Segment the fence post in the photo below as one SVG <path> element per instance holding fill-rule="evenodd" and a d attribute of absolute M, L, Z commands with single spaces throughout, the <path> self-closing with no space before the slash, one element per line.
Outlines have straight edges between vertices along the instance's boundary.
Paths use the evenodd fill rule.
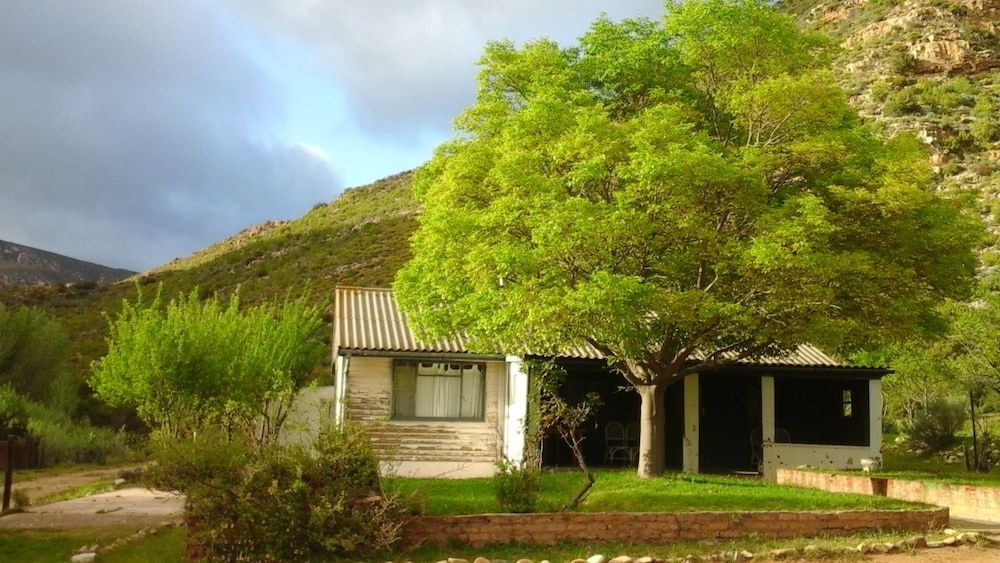
<path fill-rule="evenodd" d="M 5 468 L 4 483 L 2 502 L 2 511 L 7 511 L 10 507 L 14 458 L 13 444 L 15 439 L 13 435 L 8 435 L 7 440 L 7 452 Z"/>

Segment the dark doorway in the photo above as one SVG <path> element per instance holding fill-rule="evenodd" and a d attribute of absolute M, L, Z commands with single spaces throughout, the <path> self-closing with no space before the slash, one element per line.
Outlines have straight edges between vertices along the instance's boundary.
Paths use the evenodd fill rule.
<path fill-rule="evenodd" d="M 699 438 L 699 472 L 757 471 L 753 461 L 753 440 L 761 437 L 761 378 L 757 376 L 745 376 L 721 373 L 717 374 L 704 374 L 699 377 L 700 397 Z"/>
<path fill-rule="evenodd" d="M 560 390 L 562 396 L 569 404 L 576 404 L 592 391 L 601 395 L 602 405 L 597 412 L 582 428 L 584 439 L 583 446 L 586 462 L 591 466 L 627 466 L 630 462 L 627 455 L 618 452 L 614 459 L 608 460 L 608 449 L 605 434 L 610 423 L 618 423 L 623 428 L 630 424 L 637 425 L 639 417 L 639 396 L 621 375 L 610 369 L 604 361 L 560 359 L 556 361 L 566 371 L 567 376 Z M 558 435 L 543 436 L 542 449 L 542 465 L 547 466 L 575 466 L 576 462 L 571 451 Z"/>
<path fill-rule="evenodd" d="M 683 469 L 683 446 L 684 424 L 684 382 L 681 380 L 668 387 L 665 395 L 666 411 L 666 427 L 665 431 L 666 443 L 666 465 L 667 469 L 679 471 Z"/>

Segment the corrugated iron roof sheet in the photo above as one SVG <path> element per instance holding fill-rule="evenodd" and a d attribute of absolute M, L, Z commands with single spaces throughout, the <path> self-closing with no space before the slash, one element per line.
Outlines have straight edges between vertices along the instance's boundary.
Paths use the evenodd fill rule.
<path fill-rule="evenodd" d="M 465 338 L 461 336 L 429 342 L 424 342 L 417 339 L 408 324 L 405 313 L 399 308 L 391 289 L 381 288 L 337 287 L 335 293 L 334 346 L 338 350 L 433 353 L 469 353 Z M 814 346 L 806 344 L 785 356 L 772 358 L 766 357 L 753 360 L 738 360 L 741 364 L 770 367 L 852 367 L 838 362 Z M 568 348 L 558 357 L 581 359 L 604 359 L 604 355 L 590 345 L 584 344 Z"/>

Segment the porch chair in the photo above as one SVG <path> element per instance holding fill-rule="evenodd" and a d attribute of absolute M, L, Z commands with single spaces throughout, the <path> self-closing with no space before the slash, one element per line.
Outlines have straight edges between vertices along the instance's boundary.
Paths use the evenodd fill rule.
<path fill-rule="evenodd" d="M 634 422 L 630 422 L 625 427 L 626 446 L 628 449 L 629 458 L 632 465 L 637 465 L 639 452 L 639 438 L 640 432 L 638 423 Z"/>
<path fill-rule="evenodd" d="M 620 459 L 622 463 L 629 463 L 631 458 L 628 445 L 624 426 L 619 422 L 612 421 L 606 424 L 604 432 L 606 448 L 605 455 L 605 462 L 611 464 Z"/>

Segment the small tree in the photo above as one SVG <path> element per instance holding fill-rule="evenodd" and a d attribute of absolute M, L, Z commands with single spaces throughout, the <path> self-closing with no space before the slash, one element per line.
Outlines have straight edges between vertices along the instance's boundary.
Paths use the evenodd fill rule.
<path fill-rule="evenodd" d="M 49 402 L 56 387 L 65 382 L 68 360 L 68 340 L 60 325 L 38 310 L 29 308 L 8 309 L 0 304 L 0 385 L 8 384 L 23 397 L 36 402 Z"/>
<path fill-rule="evenodd" d="M 581 426 L 591 417 L 602 402 L 599 394 L 595 392 L 588 393 L 580 403 L 569 404 L 559 393 L 560 385 L 566 374 L 562 368 L 552 361 L 534 363 L 531 368 L 537 379 L 539 414 L 538 427 L 542 433 L 555 431 L 570 449 L 578 466 L 584 475 L 585 483 L 563 507 L 565 511 L 574 510 L 585 497 L 595 482 L 595 478 L 588 465 L 582 448 L 584 436 L 580 431 Z"/>
<path fill-rule="evenodd" d="M 241 310 L 236 295 L 225 304 L 215 297 L 200 301 L 194 292 L 163 305 L 159 297 L 146 305 L 141 297 L 133 303 L 126 302 L 120 314 L 110 322 L 109 353 L 94 364 L 91 383 L 100 398 L 114 406 L 132 406 L 149 426 L 168 436 L 182 436 L 210 425 L 219 425 L 230 433 L 238 431 L 259 444 L 276 440 L 297 392 L 308 383 L 314 369 L 321 362 L 324 347 L 317 334 L 322 325 L 319 307 L 308 305 L 305 298 Z"/>

